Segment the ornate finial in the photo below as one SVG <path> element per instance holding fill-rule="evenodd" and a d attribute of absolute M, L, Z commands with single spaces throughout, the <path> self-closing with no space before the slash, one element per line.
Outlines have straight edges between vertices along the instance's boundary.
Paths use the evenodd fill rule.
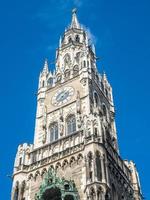
<path fill-rule="evenodd" d="M 72 10 L 72 14 L 76 14 L 77 13 L 77 9 L 75 8 L 73 9 Z"/>
<path fill-rule="evenodd" d="M 48 59 L 46 57 L 43 69 L 43 72 L 48 73 Z"/>

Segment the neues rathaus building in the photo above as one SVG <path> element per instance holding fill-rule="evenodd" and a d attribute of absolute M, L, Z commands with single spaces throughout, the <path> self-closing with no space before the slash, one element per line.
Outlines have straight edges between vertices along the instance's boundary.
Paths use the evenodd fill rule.
<path fill-rule="evenodd" d="M 37 109 L 36 114 L 34 140 L 33 144 L 19 144 L 14 165 L 11 200 L 143 200 L 142 196 L 138 174 L 136 167 L 133 161 L 124 160 L 120 157 L 115 122 L 115 112 L 113 99 L 112 88 L 105 73 L 99 74 L 96 63 L 97 59 L 94 46 L 91 41 L 86 30 L 82 27 L 77 18 L 75 8 L 72 12 L 71 22 L 60 39 L 58 48 L 56 52 L 55 70 L 49 71 L 47 59 L 45 62 L 42 70 L 39 76 L 39 81 L 37 95 Z"/>

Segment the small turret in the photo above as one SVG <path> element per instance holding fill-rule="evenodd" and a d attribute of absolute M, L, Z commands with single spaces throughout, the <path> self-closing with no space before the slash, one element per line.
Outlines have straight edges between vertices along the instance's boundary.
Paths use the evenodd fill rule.
<path fill-rule="evenodd" d="M 46 58 L 45 61 L 43 69 L 40 74 L 39 81 L 39 89 L 43 88 L 47 85 L 46 81 L 48 73 L 49 73 L 48 66 L 48 61 Z"/>

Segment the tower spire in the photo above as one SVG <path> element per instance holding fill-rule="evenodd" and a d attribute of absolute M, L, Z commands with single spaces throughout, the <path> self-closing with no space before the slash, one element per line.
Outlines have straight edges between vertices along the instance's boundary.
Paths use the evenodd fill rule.
<path fill-rule="evenodd" d="M 70 28 L 75 28 L 79 29 L 80 27 L 80 25 L 78 21 L 76 13 L 77 13 L 77 9 L 75 7 L 72 11 L 72 19 L 71 23 Z"/>
<path fill-rule="evenodd" d="M 43 66 L 43 71 L 42 72 L 48 73 L 48 61 L 49 60 L 45 59 L 44 68 Z"/>

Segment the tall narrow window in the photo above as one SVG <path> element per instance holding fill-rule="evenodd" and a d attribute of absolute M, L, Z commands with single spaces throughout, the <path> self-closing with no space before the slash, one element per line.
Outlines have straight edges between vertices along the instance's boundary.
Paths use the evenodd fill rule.
<path fill-rule="evenodd" d="M 94 99 L 95 107 L 98 107 L 99 101 L 97 93 L 95 91 L 94 95 Z"/>
<path fill-rule="evenodd" d="M 89 152 L 87 157 L 88 159 L 88 178 L 91 183 L 93 180 L 93 174 L 92 167 L 93 157 L 91 152 Z"/>
<path fill-rule="evenodd" d="M 71 43 L 72 42 L 72 38 L 70 36 L 68 39 L 68 43 Z"/>
<path fill-rule="evenodd" d="M 52 142 L 58 139 L 58 123 L 53 123 L 50 127 L 50 142 Z"/>
<path fill-rule="evenodd" d="M 48 86 L 52 87 L 53 83 L 53 78 L 49 78 L 48 81 Z"/>
<path fill-rule="evenodd" d="M 67 134 L 70 134 L 76 131 L 76 120 L 75 115 L 72 115 L 68 117 L 67 120 Z"/>
<path fill-rule="evenodd" d="M 79 73 L 79 69 L 78 65 L 75 65 L 73 69 L 73 76 L 77 76 Z"/>
<path fill-rule="evenodd" d="M 96 152 L 96 161 L 97 173 L 97 177 L 98 181 L 101 181 L 102 180 L 102 176 L 101 165 L 100 155 L 99 152 Z"/>
<path fill-rule="evenodd" d="M 21 190 L 20 194 L 21 198 L 20 197 L 21 200 L 25 200 L 24 196 L 26 184 L 25 185 L 25 181 L 23 181 L 21 185 Z"/>
<path fill-rule="evenodd" d="M 42 83 L 42 87 L 45 87 L 45 81 L 43 79 Z"/>
<path fill-rule="evenodd" d="M 18 200 L 19 194 L 19 184 L 18 181 L 15 187 L 14 196 L 13 200 Z"/>
<path fill-rule="evenodd" d="M 79 43 L 80 42 L 80 38 L 78 34 L 77 36 L 76 34 L 75 41 Z"/>
<path fill-rule="evenodd" d="M 107 117 L 107 110 L 105 105 L 103 103 L 102 109 L 103 107 L 103 115 Z"/>
<path fill-rule="evenodd" d="M 113 184 L 112 186 L 112 200 L 118 200 L 118 198 L 115 186 Z"/>

